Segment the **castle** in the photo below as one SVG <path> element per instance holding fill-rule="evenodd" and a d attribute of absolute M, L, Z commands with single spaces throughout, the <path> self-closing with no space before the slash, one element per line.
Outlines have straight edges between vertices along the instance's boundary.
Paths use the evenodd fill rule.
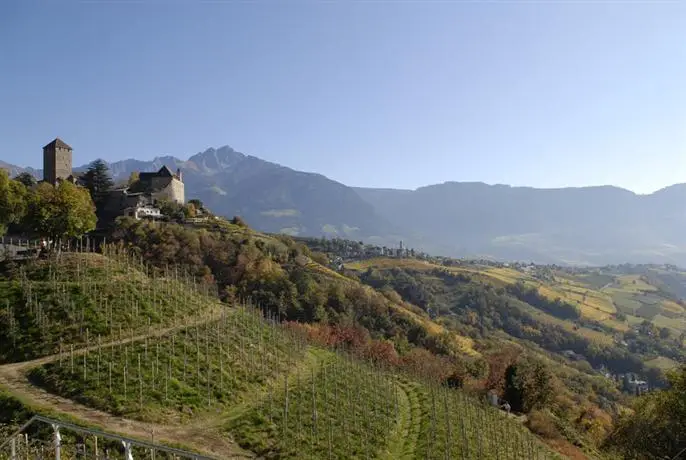
<path fill-rule="evenodd" d="M 138 218 L 143 216 L 150 217 L 157 217 L 161 214 L 156 207 L 159 201 L 169 201 L 185 204 L 185 188 L 180 168 L 174 174 L 167 166 L 163 166 L 158 172 L 140 172 L 138 180 L 127 186 L 115 188 L 109 192 L 99 213 L 108 220 L 121 215 L 128 215 Z M 68 180 L 75 183 L 81 182 L 82 178 L 74 175 L 72 169 L 72 148 L 61 139 L 57 138 L 43 147 L 43 180 L 54 185 L 63 180 Z"/>
<path fill-rule="evenodd" d="M 54 185 L 60 180 L 65 180 L 73 178 L 72 171 L 72 148 L 59 138 L 55 138 L 52 142 L 43 147 L 43 169 L 44 181 L 48 182 Z"/>

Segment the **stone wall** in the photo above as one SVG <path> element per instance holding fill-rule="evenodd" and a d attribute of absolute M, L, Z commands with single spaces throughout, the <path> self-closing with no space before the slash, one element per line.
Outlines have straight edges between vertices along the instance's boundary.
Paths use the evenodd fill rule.
<path fill-rule="evenodd" d="M 158 191 L 152 193 L 152 198 L 159 200 L 164 200 L 173 201 L 177 202 L 181 204 L 185 204 L 185 188 L 184 183 L 174 178 L 167 186 Z M 153 186 L 155 179 L 157 178 L 153 178 Z"/>

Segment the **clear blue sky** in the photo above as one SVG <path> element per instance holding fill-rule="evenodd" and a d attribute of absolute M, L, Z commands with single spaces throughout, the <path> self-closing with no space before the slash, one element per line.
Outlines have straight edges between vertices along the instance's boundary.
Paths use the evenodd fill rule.
<path fill-rule="evenodd" d="M 185 158 L 210 146 L 230 145 L 237 150 L 298 169 L 318 172 L 349 185 L 408 188 L 451 180 L 548 187 L 605 184 L 618 185 L 643 193 L 686 180 L 686 3 L 678 2 L 529 1 L 525 2 L 402 1 L 328 2 L 285 0 L 247 2 L 141 1 L 0 1 L 0 159 L 15 164 L 41 166 L 41 147 L 57 135 L 73 146 L 76 165 L 101 157 L 110 161 L 133 157 L 145 160 L 167 154 Z"/>

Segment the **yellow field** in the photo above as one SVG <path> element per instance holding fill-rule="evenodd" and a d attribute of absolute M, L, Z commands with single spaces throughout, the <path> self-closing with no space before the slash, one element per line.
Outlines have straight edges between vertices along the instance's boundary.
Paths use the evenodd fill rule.
<path fill-rule="evenodd" d="M 616 278 L 619 282 L 621 291 L 628 292 L 637 293 L 643 291 L 653 291 L 657 290 L 655 287 L 641 280 L 639 275 L 623 275 Z"/>
<path fill-rule="evenodd" d="M 675 302 L 668 300 L 664 300 L 663 299 L 662 304 L 663 309 L 672 313 L 678 314 L 682 314 L 686 313 L 686 310 L 680 305 Z"/>
<path fill-rule="evenodd" d="M 579 328 L 575 330 L 572 322 L 560 319 L 525 304 L 524 308 L 537 320 L 548 324 L 560 326 L 566 330 L 574 333 L 600 344 L 611 345 L 614 339 L 605 333 L 584 327 Z"/>
<path fill-rule="evenodd" d="M 657 314 L 652 320 L 654 325 L 659 328 L 666 327 L 672 330 L 672 333 L 678 335 L 682 332 L 686 331 L 686 319 L 682 318 L 669 318 L 665 316 Z"/>
<path fill-rule="evenodd" d="M 415 259 L 395 259 L 382 257 L 369 259 L 346 263 L 343 265 L 348 269 L 361 271 L 370 268 L 370 267 L 382 269 L 399 268 L 405 268 L 421 270 L 429 270 L 435 268 L 445 268 L 428 262 Z"/>
<path fill-rule="evenodd" d="M 564 283 L 553 285 L 549 285 L 537 280 L 530 276 L 518 271 L 511 269 L 490 269 L 485 273 L 500 280 L 511 283 L 521 281 L 533 287 L 537 287 L 540 294 L 551 300 L 560 299 L 561 301 L 576 305 L 580 308 L 582 315 L 590 319 L 598 321 L 604 321 L 610 319 L 611 315 L 616 314 L 616 309 L 612 302 L 611 298 L 605 294 L 580 285 L 572 279 L 567 277 L 562 278 Z"/>
<path fill-rule="evenodd" d="M 679 363 L 669 358 L 660 356 L 654 359 L 647 361 L 646 364 L 647 366 L 654 367 L 664 370 L 669 370 L 678 367 Z"/>
<path fill-rule="evenodd" d="M 338 279 L 348 279 L 336 271 L 312 261 L 309 261 L 306 266 L 310 270 L 321 274 L 330 277 Z"/>
<path fill-rule="evenodd" d="M 439 335 L 448 332 L 453 336 L 455 345 L 462 353 L 476 357 L 481 355 L 473 348 L 474 344 L 473 339 L 459 335 L 449 331 L 439 324 L 421 316 L 399 304 L 392 303 L 391 306 L 397 311 L 416 322 L 424 326 L 430 334 Z"/>
<path fill-rule="evenodd" d="M 519 271 L 513 269 L 507 268 L 493 268 L 485 270 L 485 272 L 487 275 L 505 282 L 512 284 L 516 283 L 518 281 L 533 281 L 533 278 Z"/>

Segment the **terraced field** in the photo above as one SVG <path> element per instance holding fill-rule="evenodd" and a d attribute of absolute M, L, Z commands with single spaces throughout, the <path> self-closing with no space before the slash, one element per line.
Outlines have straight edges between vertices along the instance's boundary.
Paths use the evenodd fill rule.
<path fill-rule="evenodd" d="M 515 419 L 461 392 L 436 385 L 419 375 L 405 374 L 348 356 L 339 350 L 328 350 L 308 345 L 303 336 L 286 326 L 265 318 L 253 307 L 220 305 L 210 294 L 178 275 L 150 278 L 133 260 L 105 260 L 101 257 L 80 257 L 71 264 L 79 270 L 62 270 L 59 278 L 43 271 L 28 271 L 2 317 L 2 329 L 10 339 L 37 334 L 32 347 L 15 345 L 0 369 L 0 391 L 30 413 L 36 412 L 144 440 L 153 432 L 156 441 L 192 450 L 219 458 L 460 458 L 556 458 L 553 453 Z M 22 318 L 15 303 L 25 303 L 38 286 L 61 294 L 55 302 L 28 310 Z M 73 327 L 52 326 L 77 301 L 90 306 Z M 128 280 L 126 272 L 131 271 L 130 283 L 139 295 L 115 288 Z M 110 312 L 99 299 L 102 291 L 117 308 Z M 50 346 L 40 346 L 39 337 L 51 337 Z M 90 331 L 102 330 L 102 334 L 93 337 Z M 443 327 L 434 323 L 438 334 Z"/>

